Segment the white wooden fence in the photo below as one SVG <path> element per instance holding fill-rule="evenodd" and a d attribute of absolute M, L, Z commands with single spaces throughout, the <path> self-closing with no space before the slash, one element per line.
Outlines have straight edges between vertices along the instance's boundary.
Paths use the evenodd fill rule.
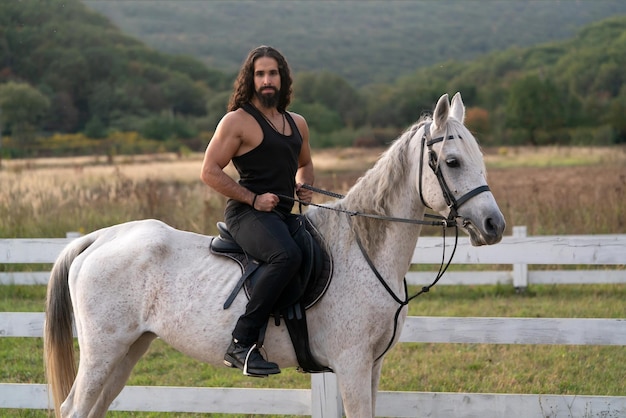
<path fill-rule="evenodd" d="M 513 236 L 504 238 L 500 244 L 488 247 L 471 247 L 467 238 L 460 238 L 453 264 L 486 264 L 513 265 L 511 270 L 447 272 L 439 284 L 511 284 L 520 289 L 535 283 L 575 284 L 586 283 L 626 283 L 626 235 L 554 236 L 526 237 L 525 227 L 515 227 Z M 334 374 L 312 374 L 311 389 L 260 389 L 127 386 L 113 404 L 111 410 L 213 413 L 310 415 L 314 417 L 341 417 L 342 407 Z M 380 391 L 375 415 L 388 417 L 495 418 L 514 416 L 518 418 L 605 417 L 626 417 L 626 396 L 498 394 L 417 392 L 390 392 Z M 504 318 L 408 317 L 401 335 L 400 342 L 516 344 L 612 345 L 626 346 L 626 319 Z M 71 238 L 60 239 L 0 239 L 0 264 L 28 263 L 51 263 Z M 48 409 L 47 387 L 41 384 L 0 383 L 0 408 Z M 42 337 L 43 313 L 6 313 L 0 313 L 0 337 Z M 421 237 L 412 260 L 416 264 L 436 264 L 440 262 L 443 247 L 441 238 Z M 0 284 L 46 284 L 48 272 L 0 272 Z M 433 279 L 433 272 L 411 272 L 406 276 L 410 284 L 427 284 Z M 576 270 L 528 270 L 528 264 L 545 265 L 576 265 Z M 611 268 L 597 269 L 608 264 Z"/>

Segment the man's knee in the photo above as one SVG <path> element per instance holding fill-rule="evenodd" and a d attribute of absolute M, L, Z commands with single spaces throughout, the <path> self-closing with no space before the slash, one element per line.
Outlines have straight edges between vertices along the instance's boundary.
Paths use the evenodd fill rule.
<path fill-rule="evenodd" d="M 302 262 L 303 255 L 301 250 L 298 246 L 294 244 L 294 245 L 285 247 L 279 252 L 272 257 L 269 262 L 271 264 L 281 264 L 287 266 L 289 266 L 295 270 L 299 267 Z"/>
<path fill-rule="evenodd" d="M 300 266 L 303 260 L 303 255 L 301 250 L 298 245 L 294 245 L 294 246 L 290 248 L 289 255 L 288 254 L 289 260 L 289 262 L 295 265 Z"/>

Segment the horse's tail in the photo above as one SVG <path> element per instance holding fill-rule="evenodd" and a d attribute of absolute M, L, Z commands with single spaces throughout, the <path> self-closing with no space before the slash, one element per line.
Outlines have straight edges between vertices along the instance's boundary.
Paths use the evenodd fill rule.
<path fill-rule="evenodd" d="M 46 376 L 54 403 L 55 415 L 60 418 L 60 404 L 67 398 L 76 377 L 76 364 L 74 356 L 72 306 L 69 290 L 68 276 L 70 267 L 74 259 L 92 244 L 96 237 L 92 234 L 76 240 L 68 245 L 58 257 L 51 271 L 47 292 L 45 311 L 44 336 L 44 360 L 46 368 Z"/>

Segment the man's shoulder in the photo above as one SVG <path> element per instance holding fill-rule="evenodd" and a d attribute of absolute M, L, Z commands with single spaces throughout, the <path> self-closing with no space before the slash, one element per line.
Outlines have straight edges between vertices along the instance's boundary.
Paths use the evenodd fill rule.
<path fill-rule="evenodd" d="M 254 122 L 254 118 L 247 112 L 242 108 L 238 108 L 238 109 L 231 111 L 225 114 L 222 119 L 222 124 L 228 124 L 226 125 L 234 124 L 241 125 L 239 124 Z"/>
<path fill-rule="evenodd" d="M 301 130 L 308 128 L 308 126 L 305 118 L 301 115 L 297 113 L 290 111 L 288 111 L 289 115 L 291 116 L 298 127 Z"/>
<path fill-rule="evenodd" d="M 237 138 L 242 145 L 258 143 L 257 137 L 262 138 L 263 135 L 259 124 L 254 117 L 241 108 L 239 108 L 225 114 L 219 123 L 216 132 L 219 132 L 220 137 L 229 138 Z"/>
<path fill-rule="evenodd" d="M 304 117 L 296 112 L 290 111 L 285 112 L 292 116 L 295 120 L 299 119 L 304 120 Z"/>

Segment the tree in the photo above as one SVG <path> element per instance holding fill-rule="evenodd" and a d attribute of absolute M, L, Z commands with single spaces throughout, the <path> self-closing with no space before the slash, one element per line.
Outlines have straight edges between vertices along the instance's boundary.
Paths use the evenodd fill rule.
<path fill-rule="evenodd" d="M 466 111 L 465 122 L 466 126 L 474 133 L 486 134 L 490 132 L 491 128 L 490 121 L 490 117 L 489 113 L 486 109 L 477 107 L 469 107 Z"/>
<path fill-rule="evenodd" d="M 313 103 L 309 104 L 300 102 L 296 100 L 292 104 L 291 108 L 294 112 L 306 115 L 307 122 L 310 128 L 319 133 L 327 133 L 341 129 L 343 125 L 339 114 L 320 103 Z"/>
<path fill-rule="evenodd" d="M 564 107 L 561 102 L 557 88 L 548 80 L 541 80 L 537 75 L 530 75 L 514 82 L 511 87 L 506 107 L 506 115 L 507 125 L 512 128 L 527 130 L 529 142 L 533 145 L 538 145 L 536 132 L 541 129 L 546 130 L 553 129 L 564 125 L 562 118 Z"/>
<path fill-rule="evenodd" d="M 204 89 L 199 83 L 195 83 L 186 75 L 179 73 L 172 73 L 170 77 L 166 82 L 162 84 L 163 94 L 170 106 L 173 113 L 178 114 L 200 116 L 206 114 Z"/>
<path fill-rule="evenodd" d="M 349 126 L 353 126 L 362 123 L 365 114 L 364 107 L 364 101 L 356 90 L 344 79 L 337 75 L 328 72 L 316 73 L 307 73 L 306 72 L 298 75 L 294 83 L 294 96 L 300 102 L 304 104 L 318 104 L 340 116 L 344 125 Z"/>
<path fill-rule="evenodd" d="M 222 92 L 210 94 L 206 104 L 206 111 L 207 115 L 205 123 L 212 130 L 216 127 L 220 120 L 224 115 L 226 113 L 229 100 L 231 94 L 230 90 Z"/>
<path fill-rule="evenodd" d="M 626 86 L 623 86 L 619 96 L 614 99 L 611 104 L 607 116 L 607 121 L 611 126 L 615 133 L 614 143 L 626 143 L 626 119 L 623 117 L 626 113 Z"/>
<path fill-rule="evenodd" d="M 100 139 L 106 138 L 107 134 L 108 134 L 107 129 L 105 125 L 100 118 L 94 115 L 87 123 L 84 130 L 84 134 L 89 138 Z"/>
<path fill-rule="evenodd" d="M 0 85 L 0 105 L 2 125 L 5 131 L 9 131 L 13 137 L 21 141 L 26 142 L 30 140 L 34 131 L 40 128 L 43 117 L 50 106 L 50 102 L 48 98 L 35 88 L 25 83 L 8 82 L 8 83 Z"/>
<path fill-rule="evenodd" d="M 72 98 L 66 91 L 54 93 L 51 97 L 51 104 L 44 121 L 43 126 L 45 130 L 53 132 L 75 132 L 79 122 L 79 111 L 74 105 Z"/>

